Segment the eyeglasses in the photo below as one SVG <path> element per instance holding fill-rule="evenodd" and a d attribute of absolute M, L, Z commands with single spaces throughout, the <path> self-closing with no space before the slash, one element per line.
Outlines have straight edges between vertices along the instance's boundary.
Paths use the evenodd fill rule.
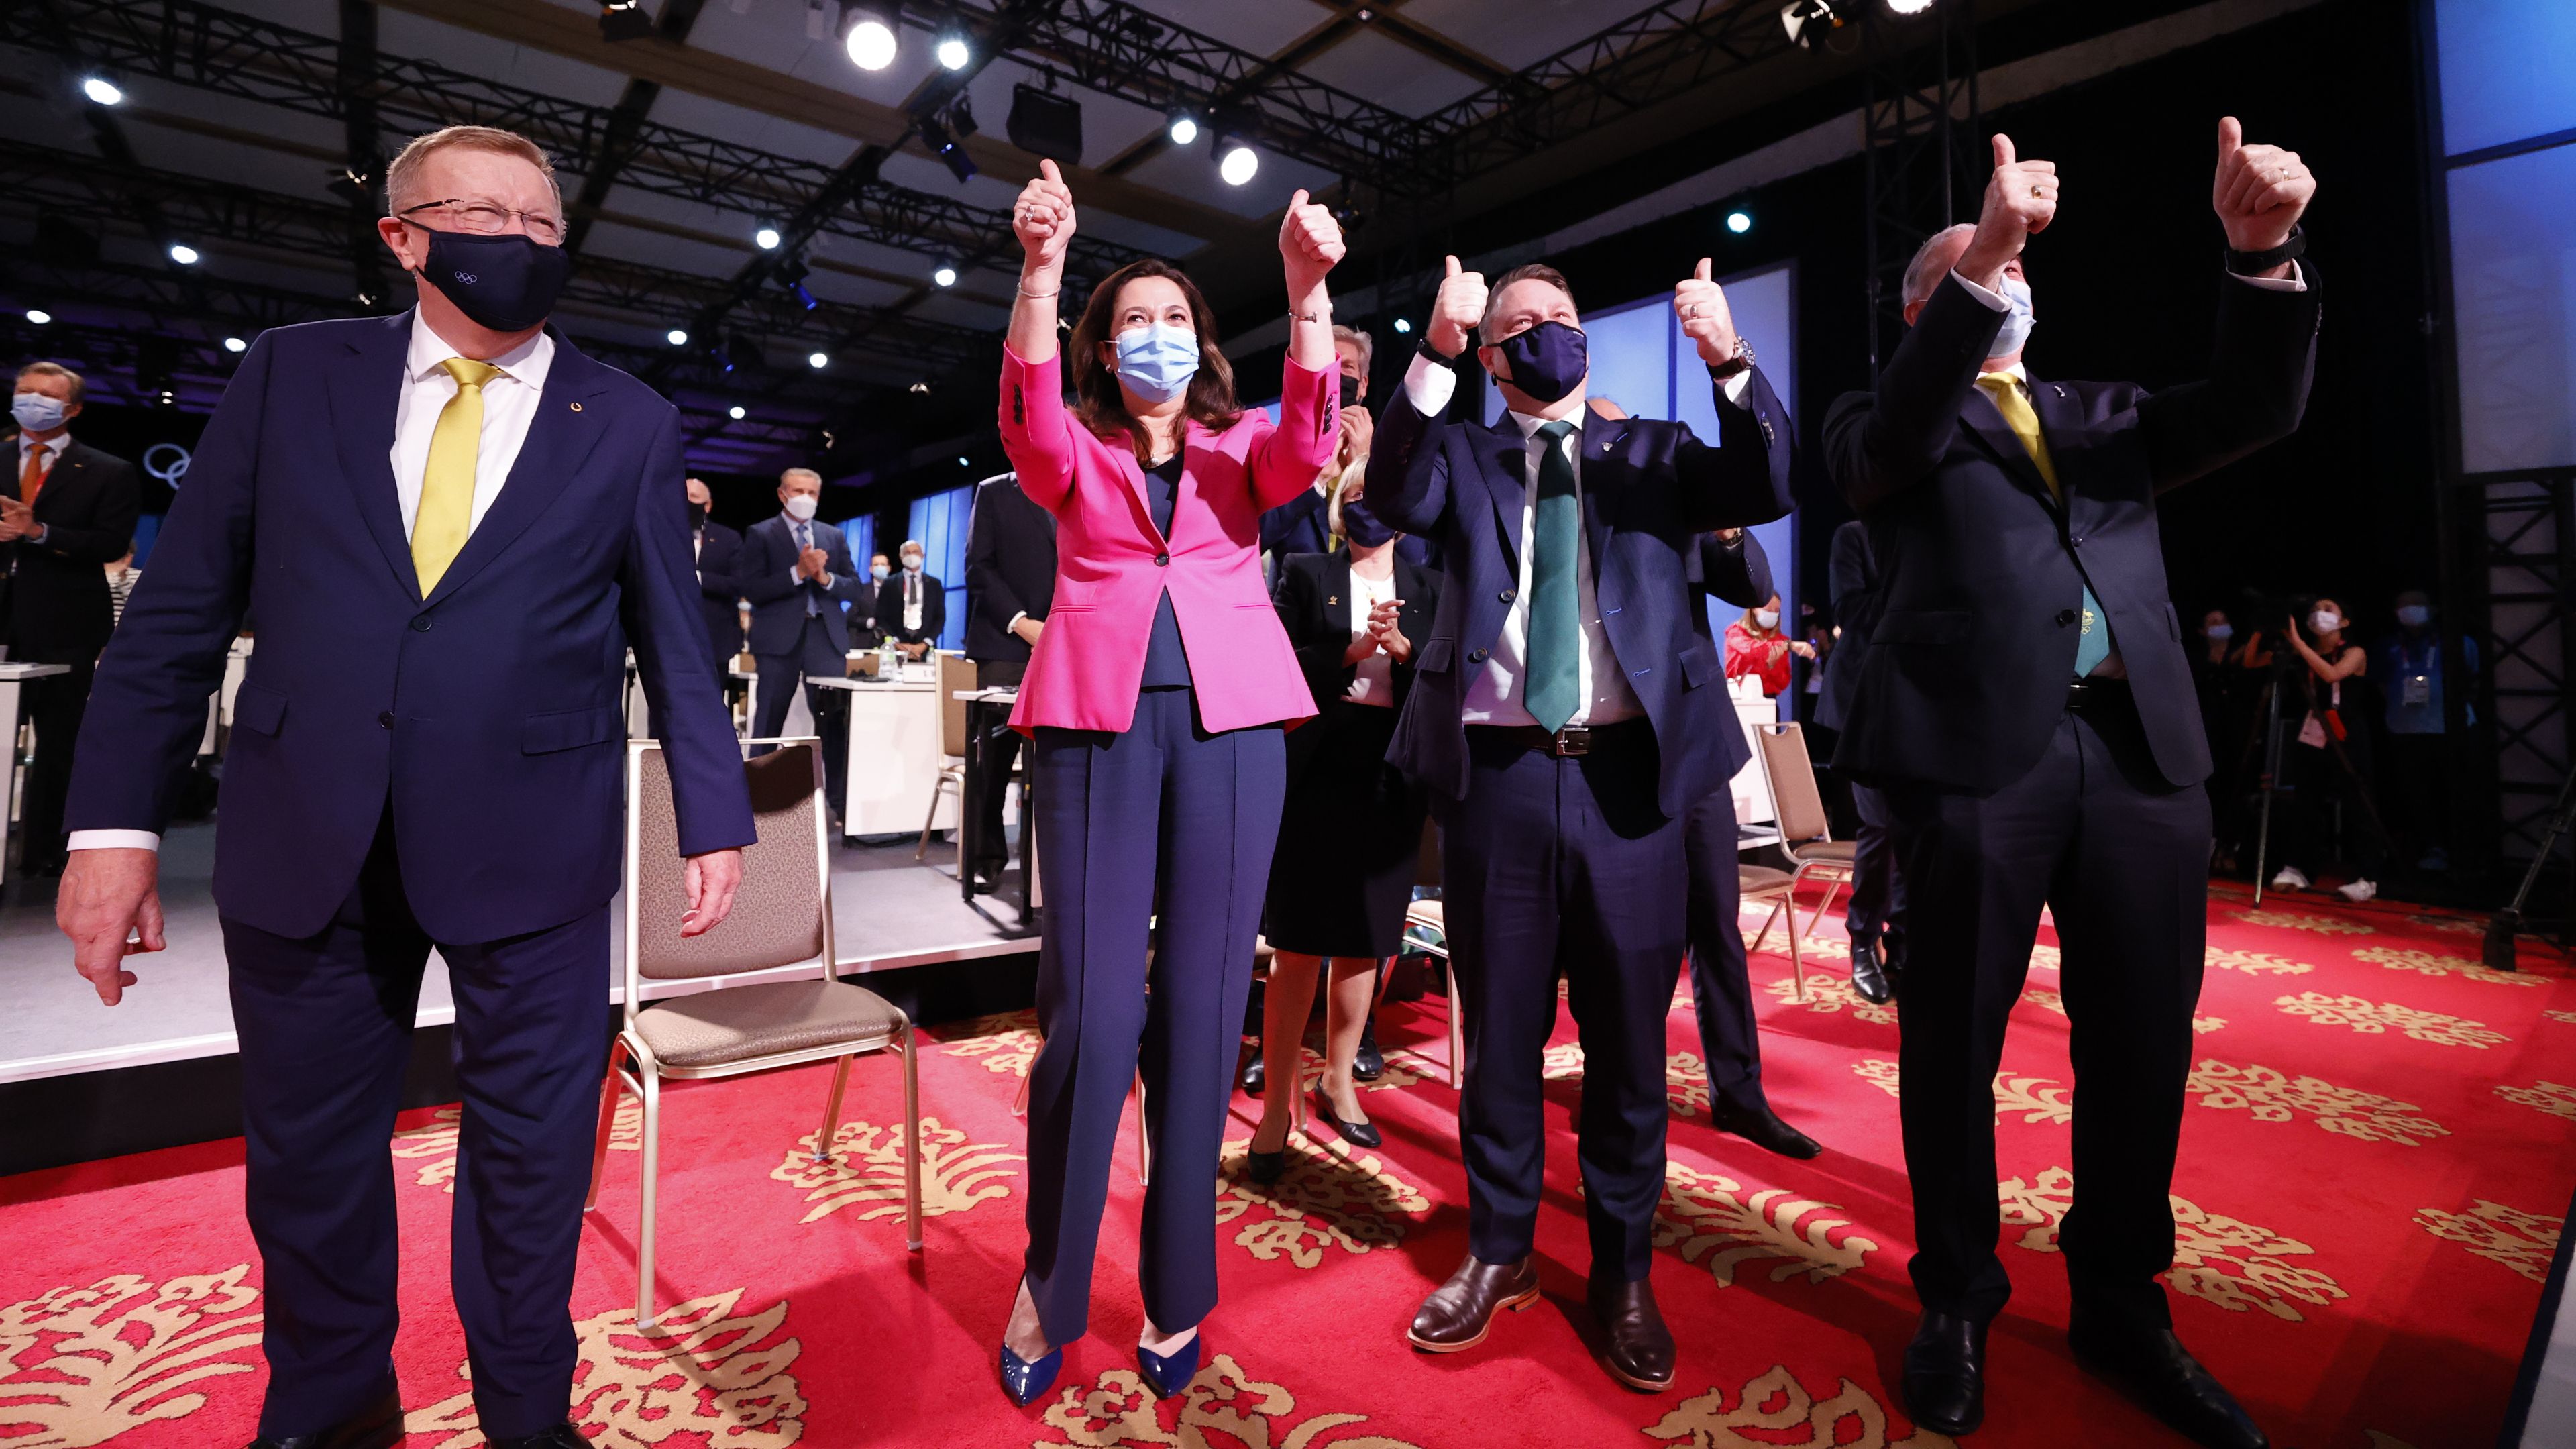
<path fill-rule="evenodd" d="M 483 235 L 497 235 L 506 231 L 515 218 L 530 239 L 546 245 L 560 245 L 564 226 L 559 218 L 539 212 L 517 210 L 491 203 L 452 198 L 420 204 L 396 214 L 406 221 L 420 211 L 437 210 L 459 231 Z"/>

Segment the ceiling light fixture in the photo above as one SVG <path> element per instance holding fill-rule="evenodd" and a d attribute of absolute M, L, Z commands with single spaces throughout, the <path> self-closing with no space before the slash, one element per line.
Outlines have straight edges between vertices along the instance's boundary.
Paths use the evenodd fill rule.
<path fill-rule="evenodd" d="M 1219 159 L 1219 176 L 1227 185 L 1240 187 L 1251 181 L 1258 172 L 1259 157 L 1249 143 L 1237 136 L 1220 131 L 1214 140 L 1214 150 Z"/>
<path fill-rule="evenodd" d="M 1888 10 L 1901 17 L 1909 17 L 1923 14 L 1931 9 L 1936 0 L 1887 0 Z"/>
<path fill-rule="evenodd" d="M 190 245 L 180 242 L 172 242 L 167 249 L 167 254 L 170 260 L 183 266 L 196 264 L 201 258 L 201 254 Z"/>
<path fill-rule="evenodd" d="M 849 26 L 844 42 L 845 53 L 853 64 L 864 70 L 872 72 L 884 70 L 897 58 L 900 46 L 898 31 L 892 18 L 874 7 L 853 7 L 845 17 Z"/>
<path fill-rule="evenodd" d="M 228 336 L 223 339 L 222 345 L 227 352 L 238 354 L 246 351 L 247 343 L 241 338 L 237 336 Z"/>
<path fill-rule="evenodd" d="M 42 326 L 48 325 L 53 320 L 50 313 L 40 308 L 28 308 L 24 314 L 25 318 L 31 325 Z"/>
<path fill-rule="evenodd" d="M 653 33 L 653 21 L 643 11 L 642 0 L 600 0 L 599 29 L 603 39 L 610 42 L 623 42 L 645 38 Z"/>
<path fill-rule="evenodd" d="M 809 355 L 807 360 L 811 368 L 819 370 L 828 366 L 830 358 L 826 352 L 816 351 Z"/>
<path fill-rule="evenodd" d="M 1200 133 L 1200 125 L 1196 116 L 1186 108 L 1175 108 L 1167 113 L 1167 136 L 1173 146 L 1186 147 L 1195 143 Z"/>
<path fill-rule="evenodd" d="M 762 250 L 775 250 L 782 244 L 783 235 L 778 225 L 774 222 L 764 219 L 758 224 L 753 237 L 756 246 Z"/>
<path fill-rule="evenodd" d="M 1750 213 L 1740 210 L 1736 210 L 1727 214 L 1725 222 L 1726 230 L 1736 235 L 1743 235 L 1749 232 L 1753 223 Z"/>
<path fill-rule="evenodd" d="M 933 273 L 933 281 L 941 288 L 953 287 L 958 279 L 958 271 L 954 263 L 942 262 Z"/>
<path fill-rule="evenodd" d="M 666 333 L 666 341 L 673 347 L 685 347 L 689 340 L 689 334 L 683 329 L 674 327 Z"/>
<path fill-rule="evenodd" d="M 98 105 L 111 107 L 121 104 L 126 97 L 121 88 L 105 77 L 92 75 L 83 79 L 80 84 L 81 91 L 88 100 Z"/>
<path fill-rule="evenodd" d="M 934 47 L 934 57 L 943 68 L 952 72 L 965 70 L 974 60 L 974 49 L 964 29 L 952 23 L 939 34 Z"/>
<path fill-rule="evenodd" d="M 740 405 L 734 405 L 728 409 L 728 415 L 732 420 L 739 421 L 744 419 L 747 415 L 746 409 Z"/>
<path fill-rule="evenodd" d="M 1400 335 L 1409 335 L 1412 331 L 1412 325 L 1407 318 L 1398 317 L 1392 324 L 1394 330 Z"/>

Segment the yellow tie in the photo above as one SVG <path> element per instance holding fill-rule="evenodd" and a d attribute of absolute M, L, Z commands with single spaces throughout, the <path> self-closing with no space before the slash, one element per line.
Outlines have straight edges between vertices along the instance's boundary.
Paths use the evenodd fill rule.
<path fill-rule="evenodd" d="M 430 594 L 462 548 L 470 532 L 478 455 L 484 414 L 483 386 L 502 370 L 492 364 L 457 357 L 440 364 L 457 383 L 457 393 L 442 409 L 432 435 L 412 537 L 412 552 L 423 598 Z"/>
<path fill-rule="evenodd" d="M 1989 394 L 1998 410 L 2024 446 L 2054 497 L 2063 504 L 2063 493 L 2034 409 L 2019 378 L 2008 372 L 1987 372 L 1978 377 L 1977 385 Z"/>

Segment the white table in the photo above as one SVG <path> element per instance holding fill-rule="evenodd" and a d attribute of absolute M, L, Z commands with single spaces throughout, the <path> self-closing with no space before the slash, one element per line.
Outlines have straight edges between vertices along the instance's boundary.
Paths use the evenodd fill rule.
<path fill-rule="evenodd" d="M 19 732 L 24 722 L 23 685 L 28 680 L 70 673 L 69 665 L 0 662 L 0 720 L 7 720 L 7 766 L 5 782 L 0 782 L 0 799 L 10 804 L 8 820 L 15 820 L 20 770 Z M 0 820 L 0 885 L 6 882 L 5 820 Z"/>
<path fill-rule="evenodd" d="M 845 837 L 919 833 L 929 812 L 941 772 L 948 762 L 943 740 L 941 702 L 935 678 L 889 682 L 853 678 L 806 680 L 809 685 L 843 690 L 850 697 L 843 820 Z M 957 795 L 939 794 L 938 814 L 930 820 L 933 829 L 954 829 L 958 822 Z"/>

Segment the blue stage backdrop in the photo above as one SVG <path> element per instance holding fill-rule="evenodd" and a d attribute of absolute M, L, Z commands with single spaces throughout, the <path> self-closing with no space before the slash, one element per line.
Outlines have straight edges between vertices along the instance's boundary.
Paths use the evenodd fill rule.
<path fill-rule="evenodd" d="M 974 487 L 970 484 L 912 500 L 908 516 L 907 538 L 923 544 L 926 572 L 942 580 L 946 601 L 946 622 L 938 642 L 940 649 L 961 650 L 967 614 L 964 555 L 969 534 Z"/>

